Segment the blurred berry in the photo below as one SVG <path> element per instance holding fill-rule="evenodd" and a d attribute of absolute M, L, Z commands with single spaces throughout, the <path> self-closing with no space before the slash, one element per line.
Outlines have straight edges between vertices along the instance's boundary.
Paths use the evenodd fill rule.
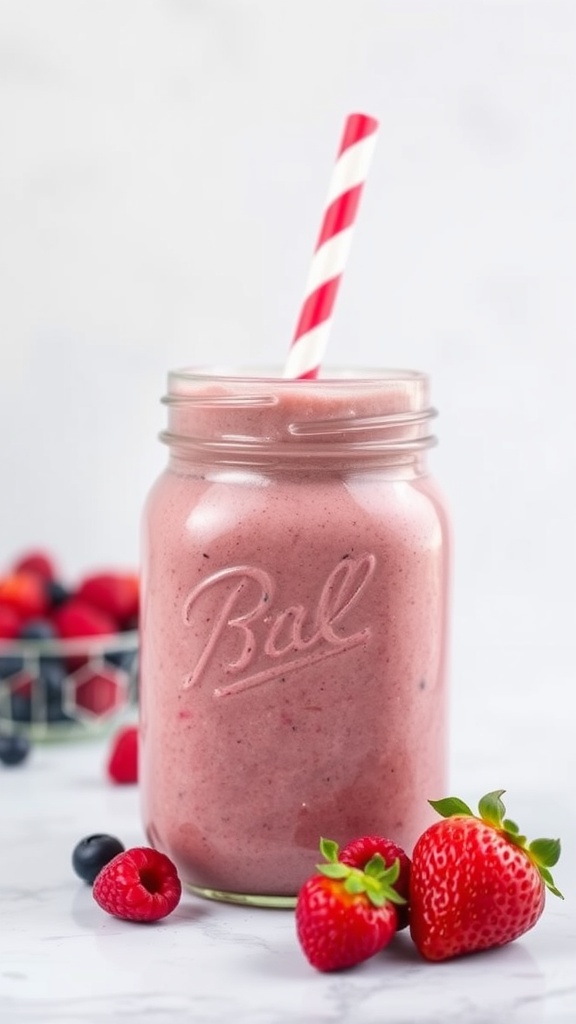
<path fill-rule="evenodd" d="M 128 620 L 132 620 L 138 613 L 139 591 L 138 578 L 133 575 L 114 573 L 102 573 L 86 577 L 79 587 L 77 593 L 78 598 L 88 603 L 113 617 L 119 627 L 123 626 Z"/>
<path fill-rule="evenodd" d="M 74 720 L 64 711 L 64 701 L 65 697 L 64 684 L 68 674 L 65 663 L 60 658 L 42 657 L 39 664 L 39 679 L 44 698 L 45 714 L 47 722 L 69 722 Z"/>
<path fill-rule="evenodd" d="M 6 605 L 10 607 L 23 617 L 33 617 L 42 616 L 47 609 L 48 603 L 43 580 L 34 573 L 21 571 L 0 579 L 0 604 Z"/>
<path fill-rule="evenodd" d="M 39 550 L 28 552 L 21 556 L 14 565 L 13 569 L 13 573 L 28 572 L 35 574 L 45 580 L 52 580 L 55 575 L 55 570 L 53 562 L 47 553 Z"/>
<path fill-rule="evenodd" d="M 56 631 L 54 625 L 49 621 L 45 619 L 32 619 L 27 622 L 21 627 L 19 635 L 21 639 L 53 639 L 56 635 Z"/>
<path fill-rule="evenodd" d="M 30 696 L 19 692 L 12 692 L 10 700 L 10 712 L 12 721 L 21 724 L 29 724 L 32 720 L 32 708 Z"/>
<path fill-rule="evenodd" d="M 117 631 L 116 623 L 110 616 L 75 597 L 54 612 L 54 622 L 59 635 L 63 638 L 74 638 L 112 634 Z"/>
<path fill-rule="evenodd" d="M 127 672 L 130 672 L 137 653 L 135 650 L 128 650 L 126 651 L 116 651 L 106 652 L 104 656 L 105 661 Z"/>
<path fill-rule="evenodd" d="M 59 607 L 69 600 L 71 596 L 71 590 L 58 581 L 56 580 L 50 580 L 46 582 L 45 588 L 48 600 L 51 608 L 54 609 Z"/>
<path fill-rule="evenodd" d="M 136 726 L 124 726 L 117 731 L 112 740 L 106 768 L 109 779 L 116 784 L 129 784 L 138 782 L 138 730 Z"/>
<path fill-rule="evenodd" d="M 0 679 L 5 679 L 23 670 L 23 658 L 16 656 L 7 656 L 0 656 Z"/>
<path fill-rule="evenodd" d="M 21 625 L 21 617 L 15 609 L 7 605 L 0 604 L 0 639 L 7 640 L 11 640 L 17 638 Z"/>
<path fill-rule="evenodd" d="M 28 757 L 30 750 L 30 742 L 26 736 L 18 734 L 4 735 L 0 735 L 0 762 L 9 767 L 15 766 L 21 763 Z"/>

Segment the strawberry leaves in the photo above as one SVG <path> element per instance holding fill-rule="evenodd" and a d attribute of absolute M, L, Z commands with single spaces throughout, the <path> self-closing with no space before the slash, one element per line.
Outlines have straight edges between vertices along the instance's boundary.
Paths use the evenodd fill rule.
<path fill-rule="evenodd" d="M 555 895 L 563 899 L 563 895 L 556 887 L 551 873 L 548 868 L 553 867 L 558 861 L 561 851 L 561 845 L 559 840 L 544 838 L 539 838 L 532 841 L 525 850 L 537 868 L 547 888 Z"/>
<path fill-rule="evenodd" d="M 550 869 L 558 862 L 561 851 L 560 839 L 538 838 L 529 843 L 526 836 L 522 835 L 517 824 L 511 819 L 505 817 L 506 809 L 501 798 L 506 790 L 496 790 L 487 794 L 480 799 L 478 806 L 480 820 L 504 834 L 507 840 L 524 851 L 537 869 L 546 887 L 555 895 L 562 899 L 565 898 L 555 885 Z M 476 817 L 466 803 L 455 797 L 449 797 L 437 801 L 429 800 L 430 805 L 443 817 L 464 816 Z"/>
<path fill-rule="evenodd" d="M 506 790 L 499 790 L 488 793 L 479 800 L 478 808 L 480 817 L 486 822 L 496 828 L 502 828 L 503 821 L 506 810 L 501 798 Z"/>
<path fill-rule="evenodd" d="M 432 807 L 443 817 L 447 818 L 457 815 L 464 815 L 473 816 L 473 812 L 465 802 L 455 797 L 448 797 L 443 799 L 435 801 L 431 800 L 429 802 Z"/>
<path fill-rule="evenodd" d="M 365 894 L 375 907 L 382 907 L 387 901 L 402 906 L 406 901 L 394 888 L 400 873 L 400 862 L 398 857 L 391 866 L 387 867 L 383 858 L 379 853 L 374 854 L 362 870 L 343 863 L 338 859 L 339 845 L 333 841 L 322 838 L 320 842 L 320 850 L 326 861 L 316 866 L 319 872 L 330 879 L 342 881 L 344 890 L 351 895 Z"/>

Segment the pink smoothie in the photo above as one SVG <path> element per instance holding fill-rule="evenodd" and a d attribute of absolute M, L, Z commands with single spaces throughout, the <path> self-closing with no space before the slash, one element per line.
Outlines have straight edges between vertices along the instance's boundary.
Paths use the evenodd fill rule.
<path fill-rule="evenodd" d="M 427 436 L 425 379 L 417 376 L 362 386 L 318 382 L 196 383 L 181 376 L 171 382 L 177 401 L 170 406 L 171 464 L 150 493 L 144 521 L 141 698 L 143 816 L 149 840 L 175 860 L 184 882 L 202 889 L 257 895 L 293 896 L 317 863 L 320 835 L 344 843 L 366 832 L 388 835 L 408 851 L 433 816 L 426 800 L 445 795 L 445 693 L 448 574 L 446 515 L 422 459 Z M 254 452 L 253 438 L 265 438 L 265 450 Z"/>

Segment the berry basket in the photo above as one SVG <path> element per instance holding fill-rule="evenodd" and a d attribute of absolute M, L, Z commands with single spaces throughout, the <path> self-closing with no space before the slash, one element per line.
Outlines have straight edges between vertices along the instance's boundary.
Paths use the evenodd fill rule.
<path fill-rule="evenodd" d="M 61 740 L 98 735 L 107 732 L 125 718 L 136 707 L 138 671 L 138 630 L 131 630 L 113 634 L 70 639 L 32 639 L 8 641 L 0 640 L 0 733 L 24 733 L 34 740 Z"/>

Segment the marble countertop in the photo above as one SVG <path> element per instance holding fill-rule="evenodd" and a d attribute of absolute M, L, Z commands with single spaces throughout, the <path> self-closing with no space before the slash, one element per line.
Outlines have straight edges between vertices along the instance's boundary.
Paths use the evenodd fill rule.
<path fill-rule="evenodd" d="M 26 766 L 0 770 L 0 795 L 3 820 L 0 847 L 0 1019 L 3 1024 L 89 1024 L 130 1020 L 169 1024 L 232 1020 L 236 1024 L 282 1024 L 286 1022 L 375 1024 L 384 1020 L 399 1024 L 457 1021 L 461 1024 L 532 1024 L 576 1020 L 576 886 L 571 875 L 576 836 L 576 822 L 568 781 L 563 792 L 554 796 L 555 812 L 562 816 L 563 857 L 556 876 L 567 897 L 564 903 L 549 897 L 544 916 L 533 931 L 505 949 L 437 965 L 422 962 L 405 933 L 384 953 L 351 972 L 324 976 L 310 969 L 296 942 L 292 912 L 229 907 L 185 896 L 174 915 L 154 926 L 134 925 L 107 917 L 92 900 L 90 888 L 75 879 L 69 859 L 77 839 L 95 830 L 115 833 L 128 845 L 142 844 L 137 787 L 112 787 L 104 778 L 105 747 L 101 741 L 75 745 L 37 747 Z M 530 793 L 515 793 L 515 818 L 530 807 Z"/>

